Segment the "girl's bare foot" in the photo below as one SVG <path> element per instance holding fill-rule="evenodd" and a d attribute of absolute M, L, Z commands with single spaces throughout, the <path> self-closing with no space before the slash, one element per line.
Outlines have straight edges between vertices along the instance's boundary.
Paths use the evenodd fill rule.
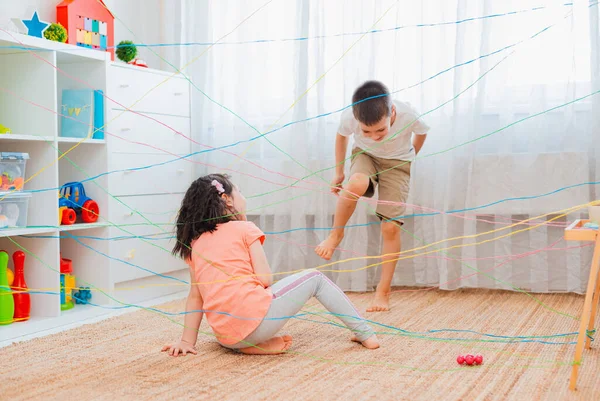
<path fill-rule="evenodd" d="M 315 249 L 316 254 L 322 258 L 326 260 L 330 260 L 335 250 L 341 242 L 343 238 L 343 234 L 331 233 L 327 238 L 318 245 Z"/>
<path fill-rule="evenodd" d="M 257 345 L 240 349 L 239 351 L 245 354 L 254 355 L 270 355 L 283 353 L 291 347 L 292 343 L 292 337 L 288 335 L 283 336 L 275 337 Z"/>
<path fill-rule="evenodd" d="M 356 336 L 353 336 L 351 339 L 352 341 L 360 343 L 366 348 L 369 349 L 376 349 L 380 346 L 377 338 L 376 335 L 374 335 L 363 341 L 362 342 L 358 340 Z"/>

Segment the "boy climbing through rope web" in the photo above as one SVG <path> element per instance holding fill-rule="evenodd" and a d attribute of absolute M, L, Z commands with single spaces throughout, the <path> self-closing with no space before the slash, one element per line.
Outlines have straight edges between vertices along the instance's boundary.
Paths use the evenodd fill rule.
<path fill-rule="evenodd" d="M 382 250 L 382 263 L 381 278 L 373 301 L 367 312 L 389 311 L 389 296 L 397 258 L 401 248 L 400 226 L 404 223 L 398 218 L 403 215 L 410 185 L 410 172 L 411 162 L 424 144 L 429 128 L 424 122 L 417 119 L 418 115 L 408 103 L 392 100 L 386 86 L 377 81 L 367 81 L 355 90 L 352 100 L 353 107 L 343 111 L 336 138 L 335 150 L 336 170 L 331 184 L 333 193 L 338 194 L 338 198 L 332 231 L 326 239 L 320 243 L 315 252 L 324 259 L 329 260 L 343 238 L 345 226 L 355 210 L 357 201 L 361 196 L 372 197 L 378 186 L 378 203 L 376 212 L 381 221 L 381 230 L 383 239 Z M 349 180 L 342 186 L 344 179 L 344 164 L 349 136 L 354 137 Z"/>

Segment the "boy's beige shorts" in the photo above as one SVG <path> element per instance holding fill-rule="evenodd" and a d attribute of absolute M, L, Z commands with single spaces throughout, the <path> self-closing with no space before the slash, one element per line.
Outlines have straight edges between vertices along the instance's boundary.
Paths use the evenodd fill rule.
<path fill-rule="evenodd" d="M 401 203 L 397 204 L 378 203 L 376 209 L 376 213 L 380 219 L 385 220 L 393 219 L 404 214 L 406 209 L 404 204 L 408 197 L 410 185 L 410 180 L 411 162 L 407 161 L 381 158 L 373 156 L 356 147 L 352 152 L 350 176 L 356 173 L 361 173 L 370 177 L 370 183 L 368 188 L 363 196 L 371 198 L 374 194 L 375 188 L 378 187 L 378 200 L 383 201 Z M 403 224 L 403 220 L 396 220 L 399 224 Z"/>

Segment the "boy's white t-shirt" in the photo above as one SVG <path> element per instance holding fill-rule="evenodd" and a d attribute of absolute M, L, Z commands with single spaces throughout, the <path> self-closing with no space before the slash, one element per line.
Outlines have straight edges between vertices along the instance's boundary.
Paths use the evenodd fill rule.
<path fill-rule="evenodd" d="M 421 120 L 417 120 L 418 114 L 409 103 L 393 100 L 396 110 L 396 118 L 390 129 L 389 133 L 382 141 L 378 142 L 364 136 L 358 122 L 354 116 L 351 108 L 346 109 L 342 114 L 338 132 L 342 136 L 348 137 L 353 134 L 355 145 L 373 156 L 385 159 L 406 160 L 411 160 L 415 158 L 415 153 L 412 143 L 412 134 L 420 135 L 427 134 L 430 127 Z M 397 134 L 391 140 L 389 138 Z"/>

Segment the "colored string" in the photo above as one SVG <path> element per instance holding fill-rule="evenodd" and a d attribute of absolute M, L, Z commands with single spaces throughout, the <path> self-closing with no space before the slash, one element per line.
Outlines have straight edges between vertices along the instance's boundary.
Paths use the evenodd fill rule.
<path fill-rule="evenodd" d="M 381 262 L 369 265 L 361 268 L 350 270 L 327 270 L 323 268 L 348 261 L 366 259 L 379 258 L 383 256 L 395 256 L 431 247 L 450 240 L 447 240 L 440 240 L 440 241 L 425 245 L 421 247 L 390 254 L 371 256 L 349 258 L 333 262 L 314 267 L 322 272 L 334 272 L 338 273 L 345 272 L 353 272 L 367 269 L 386 262 Z M 533 226 L 519 230 L 510 232 L 501 236 L 479 242 L 466 244 L 456 245 L 450 247 L 439 249 L 420 254 L 411 255 L 398 258 L 393 261 L 409 259 L 433 253 L 469 246 L 473 246 L 495 241 L 523 232 L 531 230 L 537 226 Z M 246 277 L 274 276 L 284 274 L 291 274 L 300 272 L 306 269 L 300 269 L 294 271 L 273 273 L 269 274 L 253 274 L 231 277 L 225 280 L 217 280 L 209 282 L 194 282 L 193 285 L 201 285 L 212 284 L 225 281 L 232 279 L 239 279 Z M 571 212 L 590 205 L 600 204 L 600 201 L 594 201 L 587 204 L 580 205 L 567 209 L 556 212 L 551 212 L 544 215 L 531 218 L 526 220 L 532 220 L 541 217 L 564 212 Z M 518 226 L 519 223 L 510 226 L 483 233 L 451 238 L 451 240 L 471 238 L 493 233 Z M 532 295 L 507 283 L 492 277 L 495 280 L 504 284 L 513 287 L 516 291 L 522 292 L 535 299 Z M 566 213 L 555 216 L 551 220 L 555 220 L 565 216 Z M 537 225 L 542 226 L 546 222 Z M 165 277 L 170 279 L 170 276 Z M 568 316 L 577 319 L 576 317 Z M 563 313 L 556 311 L 558 313 Z"/>
<path fill-rule="evenodd" d="M 164 317 L 172 322 L 186 328 L 185 325 L 151 308 L 144 307 L 139 305 L 128 304 L 117 300 L 109 294 L 105 292 L 102 293 L 112 300 L 122 305 L 145 310 L 149 312 L 156 313 Z M 301 356 L 335 364 L 345 364 L 347 362 L 331 360 L 317 356 L 288 350 L 286 353 L 293 355 Z M 32 256 L 48 268 L 56 272 L 59 272 L 50 266 L 39 258 L 37 255 L 31 252 L 19 244 L 10 237 L 7 238 L 20 249 L 21 249 L 26 253 Z M 211 337 L 215 337 L 213 333 L 208 332 L 204 332 L 198 329 L 193 329 L 200 334 L 203 334 Z M 242 340 L 239 342 L 245 343 L 249 346 L 260 348 L 255 345 Z M 81 280 L 91 287 L 95 287 L 91 284 Z M 363 364 L 369 364 L 371 363 L 360 362 Z M 351 362 L 351 364 L 355 364 L 358 362 Z M 381 362 L 374 362 L 375 364 L 379 364 Z"/>
<path fill-rule="evenodd" d="M 514 53 L 514 49 L 510 54 L 506 56 L 493 66 L 470 85 L 451 99 L 435 108 L 420 115 L 412 121 L 392 135 L 371 148 L 364 149 L 357 153 L 358 154 L 366 152 L 371 149 L 382 146 L 387 142 L 393 139 L 401 132 L 409 127 L 420 118 L 433 112 L 459 97 L 463 93 L 467 91 L 486 75 L 494 69 L 507 58 Z M 573 12 L 569 12 L 562 20 L 543 29 L 537 32 L 533 35 L 517 43 L 515 46 L 524 42 L 535 38 L 555 26 L 560 22 L 564 21 Z M 502 130 L 502 129 L 496 131 L 452 148 L 421 157 L 417 156 L 413 159 L 415 160 L 433 155 L 441 154 L 477 140 L 484 138 Z M 524 121 L 530 118 L 534 117 L 575 102 L 598 93 L 600 90 L 591 94 L 543 112 L 529 116 L 518 121 Z M 332 167 L 321 169 L 316 171 L 309 175 L 302 178 L 301 180 L 305 179 L 336 167 L 344 163 L 356 155 L 352 155 Z M 263 196 L 278 192 L 286 188 L 282 188 L 265 193 L 247 197 L 251 198 Z M 406 161 L 391 168 L 372 175 L 370 176 L 375 176 L 391 169 L 400 167 L 410 162 Z M 380 95 L 361 100 L 363 101 L 388 95 Z M 597 3 L 590 4 L 588 8 L 594 7 Z M 295 185 L 297 181 L 287 187 Z"/>
<path fill-rule="evenodd" d="M 138 212 L 136 211 L 139 215 L 150 223 L 152 224 L 153 223 L 148 220 Z M 120 203 L 124 204 L 120 199 L 114 198 L 117 199 Z M 98 186 L 100 185 L 95 182 L 93 183 Z M 58 67 L 55 66 L 53 67 L 59 70 Z M 104 188 L 102 188 L 104 191 L 108 193 Z M 70 161 L 70 159 L 66 158 L 72 163 L 70 164 L 74 164 Z M 388 8 L 388 12 L 391 8 L 391 6 L 389 10 Z M 322 78 L 324 75 L 321 76 L 321 77 Z M 61 157 L 64 156 L 63 154 Z M 129 208 L 132 210 L 134 209 Z M 75 167 L 77 167 L 76 164 Z M 186 244 L 185 244 L 186 246 L 188 245 Z M 81 170 L 79 167 L 78 168 Z M 150 244 L 153 245 L 155 244 Z M 306 91 L 305 93 L 307 93 Z M 71 149 L 73 149 L 72 147 Z M 127 206 L 126 204 L 125 206 Z"/>
<path fill-rule="evenodd" d="M 78 238 L 89 239 L 100 241 L 116 241 L 143 238 L 150 240 L 158 241 L 174 239 L 174 235 L 164 233 L 164 231 L 159 233 L 150 233 L 142 235 L 123 236 L 103 237 L 81 235 L 77 235 Z M 507 225 L 511 223 L 482 219 L 484 218 L 472 218 L 459 215 L 454 216 L 455 217 L 471 221 L 475 221 L 498 225 Z M 19 235 L 25 238 L 64 238 L 64 237 L 53 235 L 44 236 L 35 234 L 37 235 Z M 570 222 L 559 223 L 546 222 L 546 226 L 550 227 L 565 228 Z M 292 241 L 288 241 L 275 237 L 273 233 L 273 239 L 303 247 L 313 247 L 310 245 L 297 243 Z M 119 227 L 124 226 L 128 227 L 133 226 L 148 226 L 144 223 L 125 223 L 116 225 Z M 54 229 L 59 229 L 64 226 L 28 226 L 29 228 Z M 155 223 L 159 225 L 177 226 L 177 223 Z M 110 225 L 97 224 L 93 226 L 97 228 L 105 227 L 109 227 Z M 334 248 L 343 252 L 354 252 L 354 251 L 338 248 Z M 527 222 L 522 225 L 535 225 L 539 222 Z M 517 219 L 508 219 L 512 222 L 521 222 Z M 163 235 L 162 238 L 158 236 Z"/>
<path fill-rule="evenodd" d="M 529 37 L 521 41 L 514 45 L 505 48 L 500 50 L 501 51 L 513 47 L 526 41 L 534 38 L 552 27 L 558 23 L 549 26 Z M 400 130 L 390 137 L 383 140 L 381 143 L 374 147 L 379 147 L 385 145 L 383 144 L 392 139 L 405 129 L 411 125 L 414 121 L 405 127 Z M 355 104 L 366 101 L 372 99 L 384 96 L 389 96 L 387 95 L 380 95 L 378 96 L 374 96 L 367 98 L 355 103 Z M 419 118 L 432 112 L 444 106 L 446 104 L 443 104 L 438 107 L 425 113 L 418 117 L 415 121 Z M 255 143 L 250 143 L 246 149 L 241 153 L 242 157 Z M 473 86 L 477 82 L 490 71 L 496 67 L 494 66 L 473 83 Z M 278 150 L 287 155 L 291 158 L 288 154 L 284 152 L 276 146 L 267 138 L 266 138 L 268 142 L 274 146 Z M 363 153 L 373 148 L 368 149 L 364 149 L 359 153 Z M 348 158 L 338 164 L 343 164 Z M 321 171 L 318 171 L 313 174 L 314 175 L 318 174 Z M 306 169 L 306 167 L 301 165 L 300 166 Z M 293 158 L 291 159 L 298 164 Z M 461 94 L 459 93 L 455 98 Z M 571 11 L 567 16 L 571 14 Z M 561 23 L 564 19 L 560 21 Z M 465 91 L 469 89 L 468 87 Z M 322 179 L 319 175 L 318 177 Z M 453 99 L 448 102 L 453 100 Z"/>
<path fill-rule="evenodd" d="M 108 172 L 83 180 L 83 182 L 85 182 L 90 180 L 94 180 L 98 178 L 103 175 L 111 173 L 112 172 Z M 118 170 L 119 171 L 125 171 L 138 170 L 153 167 L 151 166 L 143 166 L 145 167 L 141 167 L 132 169 Z M 516 200 L 527 199 L 532 199 L 532 197 L 522 197 L 518 198 L 511 198 Z M 398 219 L 410 217 L 416 216 L 418 215 L 415 215 L 411 216 L 402 216 L 395 218 Z M 578 184 L 574 186 L 570 186 L 573 187 L 581 185 L 594 184 L 597 184 L 595 183 L 585 183 L 583 184 Z M 39 192 L 47 190 L 48 189 L 41 189 L 43 190 L 39 190 L 27 191 L 30 192 Z M 469 209 L 464 209 L 460 211 L 468 211 L 477 209 L 475 208 L 471 208 Z M 328 228 L 313 228 L 316 230 L 322 229 L 329 230 L 330 228 L 326 227 Z M 505 201 L 503 200 L 501 201 L 495 202 L 489 205 L 489 206 Z M 362 225 L 350 225 L 349 227 L 364 226 Z M 298 229 L 293 229 L 291 230 L 285 231 L 283 232 L 288 232 L 293 230 L 297 230 Z M 159 163 L 159 165 L 162 164 L 169 163 L 167 162 L 163 163 Z M 564 189 L 558 189 L 560 190 L 556 190 L 556 191 L 560 191 Z M 272 232 L 270 233 L 267 234 L 276 234 Z M 422 216 L 426 216 L 423 214 L 419 215 Z M 369 223 L 366 225 L 370 224 L 374 224 L 372 223 Z M 177 160 L 181 159 L 182 158 L 178 158 Z M 435 213 L 434 214 L 430 214 L 430 215 L 434 215 Z M 517 122 L 513 123 L 514 124 Z M 479 139 L 481 138 L 476 138 Z M 259 177 L 254 177 L 257 178 Z M 59 188 L 54 188 L 57 189 Z M 485 207 L 487 206 L 482 206 Z M 377 224 L 379 223 L 374 223 Z"/>
<path fill-rule="evenodd" d="M 506 259 L 506 260 L 488 269 L 480 269 L 483 271 L 494 270 L 509 262 L 544 252 L 555 251 L 563 251 L 586 248 L 593 245 L 593 243 L 561 248 L 553 248 L 560 240 L 560 239 L 546 247 L 519 254 L 474 258 L 454 258 L 435 256 L 422 256 L 425 258 L 435 258 L 459 261 L 474 261 L 494 259 Z M 183 284 L 175 283 L 153 283 L 149 284 L 124 287 L 120 287 L 114 291 L 128 291 L 145 288 L 160 287 L 186 286 L 191 284 L 183 280 L 174 279 L 181 282 Z M 416 292 L 427 291 L 437 289 L 444 285 L 450 284 L 473 276 L 479 274 L 478 272 L 466 275 L 441 283 L 436 286 L 413 289 L 399 290 L 391 291 L 391 293 Z M 85 244 L 81 244 L 89 249 L 109 259 L 121 262 L 122 260 L 107 255 L 96 250 L 96 249 Z M 56 288 L 48 287 L 43 288 L 31 288 L 27 291 L 20 292 L 47 291 L 56 290 Z M 213 284 L 213 282 L 205 283 L 204 282 L 193 283 L 199 285 Z M 75 237 L 81 239 L 81 236 L 72 235 Z M 138 266 L 132 264 L 132 266 L 138 268 Z M 60 237 L 63 238 L 72 238 L 70 237 Z M 53 236 L 47 238 L 56 238 Z M 370 294 L 363 294 L 366 296 Z"/>
<path fill-rule="evenodd" d="M 240 41 L 226 42 L 186 42 L 164 43 L 156 43 L 146 44 L 142 43 L 126 44 L 121 44 L 114 46 L 108 46 L 107 49 L 113 49 L 131 47 L 144 47 L 148 48 L 159 47 L 206 46 L 238 45 L 259 44 L 281 42 L 295 42 L 352 36 L 356 36 L 366 34 L 372 34 L 398 31 L 403 29 L 435 27 L 444 26 L 459 25 L 464 23 L 497 18 L 545 10 L 551 8 L 547 6 L 539 6 L 528 9 L 524 9 L 473 17 L 465 18 L 458 20 L 397 26 L 389 28 L 375 29 L 367 31 L 355 32 L 346 32 L 328 35 L 320 35 L 296 37 L 292 38 L 270 39 L 269 38 Z M 53 51 L 48 49 L 31 48 L 23 46 L 6 45 L 0 48 L 42 51 Z M 571 2 L 561 4 L 553 7 L 561 6 L 565 7 L 575 5 Z M 85 50 L 77 48 L 72 50 Z M 129 28 L 129 33 L 133 33 Z M 122 23 L 121 19 L 116 18 Z"/>
<path fill-rule="evenodd" d="M 542 32 L 547 29 L 547 28 L 543 30 L 538 33 L 538 34 Z M 534 36 L 534 37 L 538 35 L 537 34 L 535 35 Z M 595 4 L 597 4 L 596 2 Z M 591 8 L 591 5 L 590 6 Z"/>
<path fill-rule="evenodd" d="M 197 152 L 165 162 L 147 166 L 147 168 L 170 163 L 195 155 L 216 150 L 221 150 L 227 147 L 235 146 L 246 141 L 239 141 L 235 143 L 218 148 L 214 148 L 197 142 L 173 129 L 165 124 L 153 119 L 166 127 L 190 140 L 190 141 L 201 146 L 211 148 L 209 150 Z M 417 86 L 423 83 L 455 68 L 468 64 L 484 57 L 487 57 L 507 49 L 515 46 L 524 41 L 521 41 L 516 43 L 475 59 L 456 65 L 440 72 L 430 77 L 425 80 L 402 89 L 395 91 L 391 93 L 397 93 L 406 89 Z M 343 111 L 345 109 L 361 102 L 360 101 L 333 112 L 322 114 L 308 119 L 295 121 L 287 124 L 277 129 L 268 132 L 264 135 L 274 132 L 296 123 L 318 118 Z M 118 136 L 111 134 L 111 135 L 127 141 L 129 142 L 141 144 L 157 149 L 151 145 L 141 143 L 127 140 Z M 284 177 L 298 180 L 297 178 L 283 175 L 279 173 L 268 170 L 267 171 L 284 176 Z M 25 99 L 22 99 L 36 106 L 44 108 L 44 107 L 36 104 Z M 249 139 L 248 142 L 261 138 L 260 136 Z M 374 96 L 374 97 L 362 100 L 364 101 L 381 96 Z M 242 159 L 248 162 L 253 163 L 246 159 Z M 264 169 L 264 167 L 253 164 L 259 167 Z M 544 30 L 537 32 L 540 33 L 547 29 L 546 28 Z M 128 171 L 127 169 L 125 170 L 117 170 L 120 171 Z M 54 111 L 47 109 L 51 112 L 55 113 Z M 113 172 L 108 172 L 105 174 L 109 174 Z M 238 155 L 232 154 L 237 157 L 239 157 Z M 262 179 L 257 177 L 253 178 Z M 163 58 L 162 60 L 166 62 Z M 13 93 L 13 95 L 18 96 Z M 194 83 L 190 81 L 190 83 Z M 304 178 L 300 180 L 306 179 Z"/>

